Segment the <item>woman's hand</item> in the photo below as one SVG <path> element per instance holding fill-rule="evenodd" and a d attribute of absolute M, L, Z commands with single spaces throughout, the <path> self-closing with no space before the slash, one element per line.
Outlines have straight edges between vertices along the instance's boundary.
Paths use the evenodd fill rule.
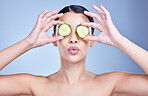
<path fill-rule="evenodd" d="M 61 24 L 65 23 L 61 21 L 54 21 L 52 20 L 60 17 L 64 15 L 62 13 L 60 14 L 55 14 L 59 11 L 55 10 L 51 12 L 47 13 L 48 11 L 48 9 L 47 9 L 41 13 L 38 17 L 36 24 L 32 31 L 25 39 L 26 41 L 27 39 L 27 43 L 28 41 L 31 47 L 32 48 L 33 48 L 45 45 L 46 44 L 48 44 L 52 42 L 57 41 L 63 38 L 62 36 L 50 37 L 47 35 L 47 31 L 54 25 Z"/>
<path fill-rule="evenodd" d="M 99 14 L 94 13 L 86 11 L 84 11 L 84 15 L 85 14 L 94 18 L 99 22 L 99 24 L 92 22 L 81 22 L 81 24 L 89 27 L 92 27 L 100 31 L 101 32 L 98 36 L 92 35 L 94 36 L 88 36 L 84 38 L 84 40 L 88 40 L 95 41 L 105 44 L 112 46 L 116 46 L 118 40 L 119 40 L 123 37 L 118 31 L 114 25 L 111 19 L 110 13 L 109 13 L 101 4 L 99 9 L 97 6 L 93 5 L 93 7 Z"/>

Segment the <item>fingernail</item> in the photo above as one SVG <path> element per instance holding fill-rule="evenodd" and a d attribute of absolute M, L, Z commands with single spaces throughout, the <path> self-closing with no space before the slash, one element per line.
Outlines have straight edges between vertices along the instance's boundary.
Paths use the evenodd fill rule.
<path fill-rule="evenodd" d="M 62 15 L 63 15 L 63 13 L 59 13 Z"/>
<path fill-rule="evenodd" d="M 94 5 L 92 6 L 96 7 L 98 6 Z"/>
<path fill-rule="evenodd" d="M 102 4 L 100 5 L 103 7 L 104 7 Z"/>
<path fill-rule="evenodd" d="M 44 10 L 45 13 L 48 9 L 45 9 L 47 10 Z"/>
<path fill-rule="evenodd" d="M 83 12 L 87 12 L 89 11 L 85 11 Z"/>

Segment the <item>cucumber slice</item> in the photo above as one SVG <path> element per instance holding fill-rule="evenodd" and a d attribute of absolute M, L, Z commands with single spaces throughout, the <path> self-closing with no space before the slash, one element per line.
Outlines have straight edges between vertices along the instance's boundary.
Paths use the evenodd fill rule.
<path fill-rule="evenodd" d="M 71 32 L 71 27 L 67 24 L 61 24 L 59 27 L 58 31 L 59 35 L 64 36 L 68 36 Z"/>
<path fill-rule="evenodd" d="M 89 28 L 86 26 L 82 25 L 78 25 L 76 31 L 79 37 L 81 38 L 85 38 L 89 33 Z"/>

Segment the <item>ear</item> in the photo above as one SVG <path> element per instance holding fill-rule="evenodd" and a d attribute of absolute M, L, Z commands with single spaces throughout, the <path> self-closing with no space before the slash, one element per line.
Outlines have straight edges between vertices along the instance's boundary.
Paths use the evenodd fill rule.
<path fill-rule="evenodd" d="M 57 47 L 57 42 L 55 41 L 56 42 L 52 42 L 55 47 Z M 55 36 L 53 32 L 52 35 L 53 38 Z"/>
<path fill-rule="evenodd" d="M 90 47 L 93 47 L 95 45 L 95 41 L 90 41 Z M 92 35 L 95 36 L 95 34 Z"/>

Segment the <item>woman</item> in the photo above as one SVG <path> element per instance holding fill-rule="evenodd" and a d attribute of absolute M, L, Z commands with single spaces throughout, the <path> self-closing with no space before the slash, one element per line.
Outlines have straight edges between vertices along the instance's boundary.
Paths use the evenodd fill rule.
<path fill-rule="evenodd" d="M 2 75 L 0 77 L 0 96 L 8 96 L 12 95 L 19 96 L 26 96 L 24 95 L 33 96 L 111 96 L 109 95 L 115 96 L 119 95 L 120 96 L 148 96 L 148 75 L 147 77 L 148 71 L 148 52 L 136 45 L 120 34 L 112 22 L 110 14 L 101 4 L 99 9 L 97 6 L 93 5 L 93 7 L 99 14 L 88 12 L 88 10 L 81 6 L 76 5 L 72 5 L 66 7 L 57 14 L 57 10 L 48 13 L 48 9 L 47 9 L 39 15 L 37 22 L 34 28 L 30 34 L 26 38 L 15 44 L 5 49 L 0 52 L 0 68 L 1 70 L 12 61 L 19 56 L 24 53 L 31 49 L 39 47 L 52 42 L 54 46 L 58 48 L 60 55 L 61 62 L 61 66 L 59 71 L 51 75 L 45 77 L 43 76 L 37 76 L 29 74 L 24 74 Z M 113 46 L 119 49 L 125 53 L 129 56 L 138 64 L 140 65 L 147 74 L 137 74 L 119 71 L 101 74 L 95 74 L 87 71 L 85 66 L 86 56 L 89 48 L 94 46 L 95 42 L 97 42 Z M 80 24 L 92 28 L 92 36 L 89 35 L 83 39 L 78 36 L 76 32 L 76 27 Z M 64 23 L 70 25 L 72 31 L 70 35 L 63 37 L 59 35 L 57 37 L 55 33 L 58 32 L 56 24 L 57 26 Z M 48 37 L 47 32 L 54 24 L 54 30 L 56 32 L 52 34 L 52 37 Z M 93 32 L 95 28 L 101 32 L 97 37 Z M 92 18 L 95 18 L 100 24 L 94 23 Z M 9 56 L 7 55 L 9 52 Z"/>

